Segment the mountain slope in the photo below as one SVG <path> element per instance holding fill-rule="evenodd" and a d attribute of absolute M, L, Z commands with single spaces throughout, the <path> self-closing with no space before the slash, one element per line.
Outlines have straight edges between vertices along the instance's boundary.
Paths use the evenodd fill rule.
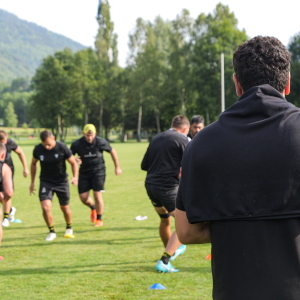
<path fill-rule="evenodd" d="M 44 57 L 57 51 L 67 47 L 74 51 L 74 52 L 85 48 L 86 47 L 70 39 L 58 34 L 51 32 L 46 29 L 35 24 L 20 19 L 16 16 L 6 11 L 0 9 L 0 81 L 9 81 L 14 78 L 19 77 L 32 76 Z"/>

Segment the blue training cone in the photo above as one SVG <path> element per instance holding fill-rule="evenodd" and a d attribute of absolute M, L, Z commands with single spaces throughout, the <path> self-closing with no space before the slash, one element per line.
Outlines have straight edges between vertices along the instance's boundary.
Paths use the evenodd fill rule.
<path fill-rule="evenodd" d="M 23 222 L 19 219 L 16 219 L 12 222 L 15 223 L 21 223 Z"/>
<path fill-rule="evenodd" d="M 156 290 L 163 290 L 167 288 L 165 287 L 159 283 L 156 283 L 152 285 L 149 289 Z"/>

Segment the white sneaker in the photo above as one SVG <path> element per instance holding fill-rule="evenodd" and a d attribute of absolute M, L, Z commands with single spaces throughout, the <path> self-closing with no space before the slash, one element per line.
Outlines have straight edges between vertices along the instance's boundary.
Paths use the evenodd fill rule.
<path fill-rule="evenodd" d="M 8 218 L 9 222 L 14 222 L 15 218 L 16 208 L 15 207 L 11 207 L 11 211 Z"/>
<path fill-rule="evenodd" d="M 66 229 L 64 236 L 65 237 L 68 235 L 73 235 L 73 229 Z"/>
<path fill-rule="evenodd" d="M 51 241 L 55 239 L 56 237 L 56 233 L 50 232 L 46 238 L 45 240 L 47 241 Z"/>
<path fill-rule="evenodd" d="M 3 218 L 2 225 L 4 227 L 9 227 L 9 221 L 6 217 L 4 220 Z"/>

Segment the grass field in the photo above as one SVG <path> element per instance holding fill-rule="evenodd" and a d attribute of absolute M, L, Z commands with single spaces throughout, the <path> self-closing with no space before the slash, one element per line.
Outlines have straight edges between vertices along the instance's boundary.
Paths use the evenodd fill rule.
<path fill-rule="evenodd" d="M 73 226 L 75 239 L 64 239 L 65 223 L 55 196 L 52 209 L 57 237 L 52 243 L 44 240 L 48 233 L 48 229 L 42 217 L 38 195 L 29 196 L 30 180 L 22 178 L 22 168 L 18 157 L 13 154 L 16 172 L 15 177 L 16 190 L 13 199 L 13 204 L 17 209 L 16 218 L 23 220 L 22 224 L 11 223 L 9 228 L 3 228 L 4 234 L 0 252 L 4 259 L 0 264 L 0 299 L 130 299 L 211 299 L 212 282 L 210 261 L 204 259 L 210 252 L 210 245 L 198 245 L 188 246 L 185 254 L 177 258 L 172 264 L 181 271 L 177 273 L 163 274 L 155 272 L 156 261 L 159 260 L 164 250 L 158 234 L 159 219 L 147 197 L 144 187 L 145 172 L 140 170 L 140 163 L 147 146 L 147 143 L 112 144 L 118 153 L 123 174 L 119 177 L 115 176 L 113 165 L 109 154 L 105 154 L 107 169 L 106 191 L 104 195 L 105 209 L 103 217 L 104 224 L 103 228 L 95 228 L 90 221 L 90 210 L 80 202 L 76 187 L 71 186 L 71 198 L 70 203 L 73 215 Z M 26 142 L 20 144 L 26 155 L 28 163 L 30 163 L 33 147 Z M 154 283 L 162 283 L 168 289 L 161 291 L 147 289 Z M 148 219 L 144 221 L 135 221 L 136 215 L 147 215 Z M 37 190 L 39 186 L 37 177 L 36 186 Z"/>

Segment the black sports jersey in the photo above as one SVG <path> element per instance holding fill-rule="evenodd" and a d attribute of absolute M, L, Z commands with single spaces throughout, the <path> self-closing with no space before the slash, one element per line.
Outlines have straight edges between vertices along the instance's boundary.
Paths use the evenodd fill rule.
<path fill-rule="evenodd" d="M 12 149 L 14 152 L 18 147 L 18 146 L 13 140 L 9 139 L 7 139 L 6 148 L 6 154 L 5 161 L 4 161 L 11 169 L 14 174 L 14 167 L 13 162 L 11 157 L 11 153 Z"/>
<path fill-rule="evenodd" d="M 65 160 L 71 158 L 72 154 L 69 148 L 64 144 L 60 142 L 56 142 L 55 148 L 48 150 L 41 144 L 37 145 L 34 149 L 33 153 L 33 157 L 38 160 L 40 160 L 41 169 L 40 176 L 40 180 L 55 183 L 62 183 L 67 179 L 68 175 L 66 172 L 66 165 Z"/>
<path fill-rule="evenodd" d="M 177 186 L 179 182 L 179 176 L 181 164 L 183 153 L 189 141 L 188 137 L 172 129 L 170 129 L 159 134 L 153 138 L 146 152 L 143 160 L 141 166 L 142 170 L 147 171 L 146 183 L 160 186 L 167 189 L 172 188 Z"/>
<path fill-rule="evenodd" d="M 88 176 L 93 175 L 105 175 L 105 164 L 103 156 L 103 151 L 111 153 L 112 149 L 108 142 L 104 139 L 96 136 L 92 143 L 87 142 L 84 136 L 76 141 L 71 145 L 71 150 L 73 155 L 78 154 L 82 161 L 79 171 L 81 176 L 88 175 Z"/>
<path fill-rule="evenodd" d="M 187 137 L 190 137 L 188 138 L 193 139 L 192 135 L 191 137 L 191 133 L 190 131 L 187 135 Z"/>

